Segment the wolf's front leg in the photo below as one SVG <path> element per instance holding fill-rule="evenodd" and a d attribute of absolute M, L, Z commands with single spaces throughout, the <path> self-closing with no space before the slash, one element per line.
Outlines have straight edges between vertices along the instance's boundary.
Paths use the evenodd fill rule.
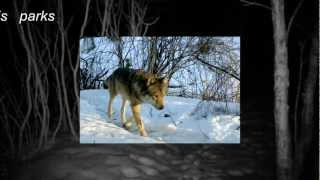
<path fill-rule="evenodd" d="M 141 136 L 148 136 L 146 130 L 145 132 L 144 124 L 141 118 L 140 111 L 141 107 L 140 109 L 140 105 L 131 105 L 132 110 L 133 114 L 135 120 Z"/>
<path fill-rule="evenodd" d="M 115 95 L 111 93 L 110 94 L 108 106 L 108 116 L 111 120 L 111 117 L 113 112 L 111 111 L 113 111 L 112 108 L 112 104 L 115 97 Z"/>
<path fill-rule="evenodd" d="M 127 101 L 124 97 L 122 100 L 124 101 L 122 101 L 121 110 L 121 118 L 122 124 L 125 129 L 129 129 L 130 128 L 126 126 L 126 109 Z"/>

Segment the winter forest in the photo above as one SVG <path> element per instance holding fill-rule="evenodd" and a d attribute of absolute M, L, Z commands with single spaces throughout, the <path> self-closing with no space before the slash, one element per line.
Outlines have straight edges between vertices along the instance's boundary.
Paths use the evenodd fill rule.
<path fill-rule="evenodd" d="M 68 179 L 99 178 L 123 179 L 133 174 L 136 179 L 270 179 L 286 180 L 317 179 L 319 175 L 319 90 L 319 1 L 305 1 L 273 0 L 262 2 L 251 0 L 210 1 L 194 2 L 167 0 L 105 0 L 55 1 L 13 0 L 1 6 L 1 14 L 9 13 L 8 21 L 0 23 L 0 38 L 3 43 L 0 76 L 0 134 L 1 138 L 0 179 L 39 179 Z M 140 69 L 170 79 L 164 108 L 160 111 L 148 104 L 141 104 L 141 116 L 149 137 L 140 136 L 132 116 L 131 110 L 128 106 L 126 114 L 130 129 L 123 129 L 120 119 L 121 97 L 117 96 L 113 103 L 114 111 L 110 119 L 107 115 L 108 90 L 103 88 L 102 83 L 118 67 Z M 24 12 L 40 12 L 44 10 L 56 14 L 54 22 L 27 22 L 19 24 L 15 17 Z"/>
<path fill-rule="evenodd" d="M 141 69 L 169 79 L 169 86 L 164 113 L 146 105 L 143 106 L 142 112 L 146 125 L 151 131 L 155 131 L 152 135 L 161 142 L 208 143 L 218 142 L 227 143 L 240 143 L 239 105 L 240 99 L 240 37 L 198 37 L 194 36 L 166 37 L 126 36 L 116 39 L 101 37 L 84 38 L 80 40 L 80 142 L 84 143 L 111 142 L 117 143 L 140 142 L 139 137 L 129 140 L 134 137 L 123 136 L 127 140 L 117 139 L 118 131 L 114 133 L 110 141 L 107 137 L 111 134 L 110 125 L 114 129 L 113 124 L 103 124 L 107 127 L 104 131 L 100 123 L 106 123 L 106 112 L 108 97 L 108 92 L 102 89 L 102 83 L 114 70 L 120 67 L 126 68 Z M 116 100 L 115 108 L 120 108 L 120 100 Z M 116 122 L 121 127 L 117 112 L 115 116 Z M 141 142 L 159 142 L 152 140 L 144 140 Z M 87 110 L 91 108 L 96 109 L 95 113 Z M 155 115 L 150 114 L 153 110 Z M 93 91 L 91 89 L 101 89 Z M 94 117 L 98 114 L 99 118 Z"/>

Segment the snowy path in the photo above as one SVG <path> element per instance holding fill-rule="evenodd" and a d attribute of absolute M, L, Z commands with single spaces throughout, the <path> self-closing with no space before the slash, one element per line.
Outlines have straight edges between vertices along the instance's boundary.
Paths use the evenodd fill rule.
<path fill-rule="evenodd" d="M 240 143 L 240 117 L 236 114 L 239 114 L 239 105 L 234 103 L 229 103 L 227 108 L 225 103 L 203 103 L 199 106 L 199 100 L 179 97 L 166 97 L 166 102 L 165 109 L 161 111 L 156 110 L 149 105 L 145 104 L 142 107 L 142 118 L 145 124 L 149 137 L 141 137 L 138 132 L 134 122 L 133 122 L 130 130 L 128 131 L 122 128 L 120 121 L 119 115 L 121 100 L 120 96 L 116 98 L 113 105 L 115 111 L 111 120 L 107 117 L 106 112 L 108 97 L 108 92 L 105 90 L 86 90 L 80 92 L 80 143 L 168 143 Z M 127 107 L 127 119 L 129 119 L 132 115 L 129 107 Z M 228 111 L 226 114 L 226 108 Z"/>
<path fill-rule="evenodd" d="M 157 180 L 210 180 L 236 180 L 240 179 L 253 180 L 269 180 L 274 179 L 274 162 L 273 145 L 269 141 L 270 138 L 265 138 L 255 142 L 244 140 L 245 143 L 240 144 L 198 145 L 182 144 L 178 145 L 164 144 L 153 145 L 147 144 L 136 144 L 126 145 L 122 144 L 94 145 L 73 145 L 52 150 L 29 162 L 19 170 L 15 174 L 18 180 L 36 180 L 40 179 L 53 180 L 87 180 L 91 179 L 100 180 L 148 180 L 152 179 Z M 262 132 L 251 136 L 256 138 L 262 136 Z"/>
<path fill-rule="evenodd" d="M 94 179 L 113 180 L 117 179 L 122 180 L 186 180 L 237 180 L 241 179 L 252 180 L 270 180 L 275 179 L 275 159 L 273 126 L 268 125 L 268 119 L 272 119 L 272 115 L 261 114 L 252 118 L 244 117 L 242 126 L 247 130 L 242 134 L 241 144 L 174 144 L 159 144 L 155 145 L 145 144 L 82 144 L 66 142 L 66 140 L 56 144 L 51 150 L 41 153 L 36 157 L 22 164 L 19 169 L 12 171 L 14 175 L 12 179 L 23 180 L 85 180 Z M 259 121 L 259 119 L 264 119 L 264 121 Z"/>

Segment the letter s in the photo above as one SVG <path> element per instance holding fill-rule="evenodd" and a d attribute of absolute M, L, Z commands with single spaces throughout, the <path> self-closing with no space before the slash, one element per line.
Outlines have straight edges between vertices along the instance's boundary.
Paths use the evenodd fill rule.
<path fill-rule="evenodd" d="M 0 20 L 3 21 L 7 21 L 7 18 L 8 14 L 6 13 L 2 13 L 1 16 Z"/>
<path fill-rule="evenodd" d="M 49 13 L 48 21 L 54 21 L 55 15 L 55 13 Z"/>

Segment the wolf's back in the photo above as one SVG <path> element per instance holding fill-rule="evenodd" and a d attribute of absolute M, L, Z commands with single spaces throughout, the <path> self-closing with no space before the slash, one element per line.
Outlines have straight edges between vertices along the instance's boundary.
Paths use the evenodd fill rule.
<path fill-rule="evenodd" d="M 121 84 L 121 86 L 124 86 L 128 88 L 126 89 L 132 89 L 133 82 L 139 82 L 141 85 L 144 78 L 144 75 L 142 70 L 138 69 L 120 68 L 117 68 L 103 83 L 103 87 L 106 89 L 112 89 L 119 86 L 115 85 L 117 84 Z"/>
<path fill-rule="evenodd" d="M 132 72 L 128 69 L 122 68 L 118 68 L 103 82 L 103 86 L 105 90 L 106 89 L 115 88 L 117 82 L 120 82 L 124 84 L 127 82 L 131 75 L 130 72 Z"/>

